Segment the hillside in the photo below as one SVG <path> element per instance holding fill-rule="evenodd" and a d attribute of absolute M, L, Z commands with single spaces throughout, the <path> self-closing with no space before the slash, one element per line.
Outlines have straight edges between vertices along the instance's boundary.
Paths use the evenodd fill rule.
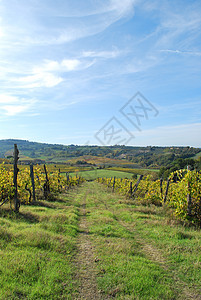
<path fill-rule="evenodd" d="M 20 154 L 20 159 L 23 161 L 37 159 L 43 160 L 47 163 L 74 163 L 78 162 L 81 164 L 87 163 L 94 164 L 101 166 L 118 166 L 136 168 L 143 167 L 154 168 L 158 168 L 162 166 L 166 166 L 179 158 L 188 158 L 195 157 L 201 150 L 201 148 L 185 147 L 160 147 L 154 146 L 138 147 L 118 145 L 112 146 L 88 146 L 68 145 L 48 144 L 44 143 L 30 142 L 26 140 L 6 139 L 8 140 L 0 140 L 0 158 L 9 158 L 13 152 L 13 145 L 17 143 Z"/>

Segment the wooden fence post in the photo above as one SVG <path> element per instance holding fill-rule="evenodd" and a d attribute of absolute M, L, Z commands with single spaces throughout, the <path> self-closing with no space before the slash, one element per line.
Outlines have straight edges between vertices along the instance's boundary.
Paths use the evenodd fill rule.
<path fill-rule="evenodd" d="M 143 175 L 140 175 L 138 180 L 136 184 L 135 185 L 134 189 L 132 193 L 132 197 L 133 197 L 138 188 L 138 186 L 143 177 Z"/>
<path fill-rule="evenodd" d="M 58 176 L 58 192 L 61 192 L 62 186 L 60 183 L 61 181 L 60 180 L 61 172 L 59 167 Z"/>
<path fill-rule="evenodd" d="M 48 196 L 50 192 L 49 180 L 46 167 L 44 163 L 44 169 L 46 177 L 46 181 L 44 185 L 44 193 L 45 199 L 48 199 Z"/>
<path fill-rule="evenodd" d="M 132 180 L 130 183 L 130 191 L 129 192 L 132 197 Z"/>
<path fill-rule="evenodd" d="M 163 188 L 162 183 L 163 185 L 163 180 L 164 179 L 160 178 L 160 191 L 161 197 L 162 199 L 163 192 Z"/>
<path fill-rule="evenodd" d="M 18 154 L 19 156 L 19 151 L 17 147 L 17 144 L 14 144 L 14 177 L 13 182 L 15 191 L 14 196 L 14 208 L 15 212 L 19 212 L 20 202 L 18 198 L 17 183 L 17 177 L 19 170 L 17 166 L 17 163 L 19 158 Z"/>
<path fill-rule="evenodd" d="M 168 192 L 170 181 L 170 180 L 168 177 L 166 189 L 163 202 L 166 203 Z"/>
<path fill-rule="evenodd" d="M 112 190 L 114 193 L 115 183 L 115 176 L 114 178 Z"/>
<path fill-rule="evenodd" d="M 33 202 L 34 204 L 36 200 L 35 191 L 35 186 L 34 175 L 33 164 L 30 164 L 30 175 L 32 184 L 33 198 Z"/>

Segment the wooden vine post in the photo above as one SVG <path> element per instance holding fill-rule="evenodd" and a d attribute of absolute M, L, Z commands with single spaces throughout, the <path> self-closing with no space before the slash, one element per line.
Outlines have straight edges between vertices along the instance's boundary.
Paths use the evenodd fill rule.
<path fill-rule="evenodd" d="M 34 173 L 33 166 L 34 165 L 30 164 L 30 175 L 32 184 L 33 198 L 33 203 L 35 203 L 36 199 L 35 192 L 35 188 Z"/>
<path fill-rule="evenodd" d="M 116 177 L 114 177 L 112 190 L 114 193 L 115 186 L 115 181 L 116 183 L 115 178 Z"/>
<path fill-rule="evenodd" d="M 61 172 L 59 167 L 58 176 L 58 192 L 60 192 L 62 187 L 60 184 L 61 180 L 60 182 L 60 174 Z"/>
<path fill-rule="evenodd" d="M 15 212 L 19 212 L 20 202 L 18 198 L 17 181 L 17 177 L 19 170 L 17 166 L 18 161 L 19 157 L 18 154 L 19 156 L 19 151 L 17 147 L 17 144 L 14 144 L 14 177 L 13 181 L 14 187 L 14 210 Z"/>
<path fill-rule="evenodd" d="M 130 188 L 129 193 L 131 197 L 133 192 L 132 182 L 131 180 L 130 184 Z"/>
<path fill-rule="evenodd" d="M 163 178 L 160 178 L 160 189 L 161 199 L 163 195 Z"/>
<path fill-rule="evenodd" d="M 136 184 L 135 185 L 134 189 L 132 193 L 132 197 L 133 197 L 138 188 L 138 186 L 143 177 L 143 175 L 140 175 L 138 180 Z"/>
<path fill-rule="evenodd" d="M 170 181 L 170 180 L 168 177 L 166 189 L 163 202 L 166 203 L 168 192 Z"/>
<path fill-rule="evenodd" d="M 45 164 L 44 165 L 44 169 L 46 177 L 46 181 L 44 185 L 44 195 L 45 199 L 48 199 L 48 197 L 50 193 L 49 178 L 48 177 L 47 170 Z"/>

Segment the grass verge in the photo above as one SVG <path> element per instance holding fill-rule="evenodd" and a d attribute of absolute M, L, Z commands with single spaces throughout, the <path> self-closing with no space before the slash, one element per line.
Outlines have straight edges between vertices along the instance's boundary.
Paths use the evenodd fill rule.
<path fill-rule="evenodd" d="M 42 201 L 35 206 L 21 206 L 18 216 L 5 207 L 0 210 L 0 299 L 71 299 L 71 295 L 76 289 L 76 285 L 74 281 L 73 267 L 71 261 L 75 251 L 78 226 L 78 208 L 73 204 L 74 192 L 71 191 L 66 199 L 66 196 L 53 203 Z"/>

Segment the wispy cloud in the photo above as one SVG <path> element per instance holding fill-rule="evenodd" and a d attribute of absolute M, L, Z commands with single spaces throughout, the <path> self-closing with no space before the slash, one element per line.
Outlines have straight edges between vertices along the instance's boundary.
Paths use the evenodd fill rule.
<path fill-rule="evenodd" d="M 22 97 L 19 97 L 7 94 L 0 94 L 0 115 L 10 116 L 14 116 L 24 112 L 33 112 L 34 109 L 37 102 L 37 100 L 33 99 L 26 99 Z"/>
<path fill-rule="evenodd" d="M 116 49 L 117 50 L 107 51 L 84 51 L 82 54 L 83 58 L 84 57 L 99 58 L 110 59 L 116 58 L 120 56 L 122 53 L 122 51 L 120 51 Z"/>
<path fill-rule="evenodd" d="M 164 52 L 172 54 L 176 54 L 187 55 L 197 56 L 201 56 L 201 51 L 186 51 L 178 50 L 166 49 L 162 49 L 164 50 L 160 50 L 160 52 Z"/>
<path fill-rule="evenodd" d="M 77 59 L 63 59 L 62 61 L 52 60 L 45 60 L 39 65 L 33 66 L 32 70 L 23 74 L 24 70 L 23 66 L 21 70 L 22 74 L 20 74 L 20 70 L 18 68 L 16 74 L 13 65 L 6 69 L 6 67 L 2 68 L 2 76 L 7 77 L 9 76 L 9 80 L 14 87 L 19 89 L 26 88 L 24 89 L 37 88 L 45 87 L 47 88 L 51 88 L 56 86 L 65 80 L 65 74 L 69 72 L 83 70 L 88 68 L 94 64 L 96 60 L 90 60 L 81 61 Z M 12 75 L 11 77 L 10 72 Z"/>
<path fill-rule="evenodd" d="M 10 41 L 16 45 L 22 45 L 26 46 L 31 45 L 41 45 L 60 44 L 70 42 L 85 37 L 94 35 L 103 31 L 114 23 L 132 13 L 135 2 L 134 0 L 125 0 L 124 2 L 117 0 L 99 0 L 93 3 L 90 1 L 85 1 L 83 6 L 75 2 L 74 5 L 60 1 L 55 4 L 53 0 L 45 1 L 41 5 L 40 1 L 31 2 L 31 10 L 29 2 L 22 0 L 19 8 L 19 4 L 15 1 L 11 0 L 9 4 L 9 8 L 6 6 L 2 7 L 2 14 L 4 17 L 2 21 L 3 25 L 6 30 L 6 34 L 4 42 L 6 44 Z M 9 21 L 13 18 L 15 18 L 15 26 L 11 27 Z M 19 13 L 16 15 L 16 10 Z"/>
<path fill-rule="evenodd" d="M 91 114 L 96 122 L 100 116 L 104 119 L 105 115 L 114 114 L 114 110 L 121 106 L 121 101 L 139 90 L 149 98 L 156 99 L 156 103 L 161 109 L 161 113 L 155 124 L 174 124 L 174 119 L 176 124 L 183 123 L 184 118 L 187 123 L 200 122 L 200 107 L 199 103 L 200 89 L 200 74 L 201 64 L 200 59 L 201 15 L 201 4 L 195 0 L 183 2 L 179 0 L 174 1 L 164 0 L 105 0 L 87 1 L 77 0 L 70 1 L 64 0 L 19 0 L 0 1 L 0 119 L 12 120 L 12 116 L 27 116 L 35 114 L 53 115 L 55 119 L 55 125 L 58 120 L 65 124 L 68 114 L 68 120 L 75 121 L 74 126 L 82 127 L 86 131 L 91 129 L 88 125 Z M 80 118 L 76 119 L 78 115 L 86 115 L 86 123 L 80 124 Z M 152 135 L 155 142 L 160 143 L 157 136 Z M 142 134 L 142 139 L 152 142 Z M 162 135 L 159 126 L 156 132 Z M 166 131 L 168 135 L 169 140 L 171 129 Z M 180 132 L 178 127 L 174 132 Z M 69 134 L 64 131 L 61 135 Z M 26 117 L 26 122 L 30 122 Z"/>
<path fill-rule="evenodd" d="M 51 72 L 39 72 L 32 75 L 15 79 L 15 81 L 20 83 L 18 86 L 18 88 L 30 89 L 31 88 L 38 88 L 43 87 L 50 88 L 55 86 L 62 82 L 64 80 L 63 78 L 50 73 Z"/>

